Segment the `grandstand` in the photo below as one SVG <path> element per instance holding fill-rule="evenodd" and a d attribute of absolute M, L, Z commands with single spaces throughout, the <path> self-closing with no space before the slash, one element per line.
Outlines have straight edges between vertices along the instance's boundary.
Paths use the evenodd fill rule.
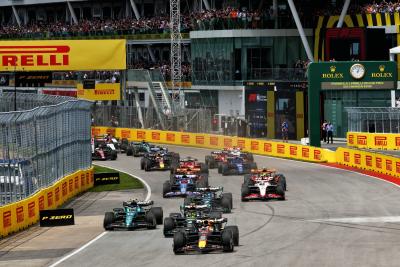
<path fill-rule="evenodd" d="M 366 60 L 388 60 L 388 49 L 397 46 L 400 4 L 391 2 L 351 0 L 313 1 L 287 1 L 269 0 L 243 1 L 188 0 L 181 1 L 182 65 L 182 86 L 184 94 L 184 104 L 186 108 L 206 110 L 209 115 L 201 117 L 209 123 L 217 123 L 219 127 L 208 126 L 202 129 L 208 131 L 218 129 L 228 134 L 238 134 L 238 125 L 246 125 L 245 134 L 255 137 L 281 138 L 281 121 L 286 120 L 289 124 L 289 139 L 300 139 L 307 134 L 307 66 L 312 61 Z M 25 1 L 0 1 L 0 40 L 127 39 L 127 70 L 111 70 L 105 71 L 87 70 L 80 72 L 53 72 L 53 82 L 32 90 L 41 93 L 77 96 L 76 86 L 84 80 L 93 79 L 102 83 L 122 83 L 122 101 L 106 101 L 107 105 L 137 106 L 136 118 L 143 117 L 141 124 L 155 128 L 160 127 L 154 114 L 140 115 L 139 109 L 151 108 L 151 90 L 155 91 L 155 97 L 162 99 L 162 91 L 171 89 L 170 40 L 170 2 L 157 0 L 133 1 L 128 0 L 100 1 L 25 0 Z M 346 107 L 368 106 L 385 107 L 392 106 L 398 96 L 396 92 L 388 90 L 377 91 L 357 90 L 331 90 L 323 93 L 321 109 L 324 118 L 333 122 L 336 127 L 336 136 L 344 137 L 347 127 Z M 14 84 L 12 75 L 3 74 L 5 83 L 1 89 L 11 91 Z M 178 123 L 166 118 L 166 123 L 177 129 L 181 128 Z M 136 69 L 146 70 L 148 74 L 140 74 Z M 121 117 L 119 121 L 130 121 Z"/>

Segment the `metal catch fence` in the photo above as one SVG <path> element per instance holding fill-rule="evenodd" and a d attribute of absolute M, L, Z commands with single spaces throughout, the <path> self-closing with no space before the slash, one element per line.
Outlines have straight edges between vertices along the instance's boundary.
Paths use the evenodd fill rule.
<path fill-rule="evenodd" d="M 400 108 L 386 107 L 351 107 L 346 109 L 348 116 L 348 131 L 355 132 L 387 133 L 400 133 Z"/>
<path fill-rule="evenodd" d="M 4 94 L 0 99 L 0 118 L 0 206 L 20 200 L 31 195 L 40 189 L 47 187 L 63 177 L 81 169 L 88 169 L 91 165 L 91 151 L 90 140 L 91 136 L 90 121 L 90 114 L 91 102 L 83 101 L 69 98 L 53 96 L 44 96 L 33 94 L 18 94 L 18 109 L 33 108 L 29 110 L 9 112 L 15 108 L 6 104 L 13 101 L 13 94 Z"/>

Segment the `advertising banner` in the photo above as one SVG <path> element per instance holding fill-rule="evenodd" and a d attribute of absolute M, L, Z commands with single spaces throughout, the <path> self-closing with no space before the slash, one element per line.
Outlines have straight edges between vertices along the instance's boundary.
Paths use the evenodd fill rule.
<path fill-rule="evenodd" d="M 84 89 L 82 84 L 78 84 L 77 87 L 77 97 L 82 99 L 93 100 L 119 100 L 121 99 L 120 88 L 120 83 L 96 83 L 94 89 Z"/>
<path fill-rule="evenodd" d="M 98 173 L 94 174 L 94 184 L 95 186 L 99 185 L 114 184 L 119 184 L 120 182 L 120 176 L 118 172 L 114 172 L 116 173 Z"/>
<path fill-rule="evenodd" d="M 0 71 L 44 71 L 81 70 L 119 70 L 126 69 L 126 40 L 57 40 L 35 41 L 25 41 L 0 41 Z"/>
<path fill-rule="evenodd" d="M 74 213 L 73 209 L 56 209 L 54 210 L 41 210 L 40 213 L 40 227 L 65 226 L 66 225 L 74 225 Z"/>
<path fill-rule="evenodd" d="M 400 150 L 400 134 L 380 133 L 376 133 L 354 132 L 347 132 L 347 145 L 352 147 L 361 148 L 377 149 L 384 150 Z"/>

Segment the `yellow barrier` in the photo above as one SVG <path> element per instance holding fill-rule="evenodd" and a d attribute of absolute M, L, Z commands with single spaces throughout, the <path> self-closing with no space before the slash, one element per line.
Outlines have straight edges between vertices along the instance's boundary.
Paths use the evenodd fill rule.
<path fill-rule="evenodd" d="M 119 128 L 97 127 L 92 127 L 92 135 L 100 135 L 108 133 L 119 138 L 126 138 L 131 141 L 139 141 L 144 140 L 149 142 L 187 146 L 216 149 L 235 146 L 240 147 L 245 151 L 251 152 L 257 154 L 277 157 L 288 158 L 313 162 L 335 162 L 335 152 L 320 148 L 272 141 L 237 137 L 208 134 L 153 130 L 139 129 Z"/>
<path fill-rule="evenodd" d="M 395 177 L 400 178 L 400 158 L 388 155 L 381 154 L 372 152 L 346 148 L 337 148 L 336 155 L 337 163 L 348 166 L 353 167 L 360 169 L 372 171 L 377 172 Z"/>
<path fill-rule="evenodd" d="M 347 145 L 352 147 L 361 148 L 377 149 L 386 150 L 400 150 L 400 134 L 371 133 L 353 132 L 347 132 Z"/>
<path fill-rule="evenodd" d="M 85 191 L 94 186 L 93 168 L 88 170 L 78 171 L 65 177 L 51 186 L 41 190 L 32 196 L 21 201 L 0 207 L 0 237 L 4 237 L 10 234 L 24 229 L 33 224 L 37 223 L 39 219 L 39 211 L 45 209 L 54 209 L 60 206 L 72 197 L 81 192 Z"/>

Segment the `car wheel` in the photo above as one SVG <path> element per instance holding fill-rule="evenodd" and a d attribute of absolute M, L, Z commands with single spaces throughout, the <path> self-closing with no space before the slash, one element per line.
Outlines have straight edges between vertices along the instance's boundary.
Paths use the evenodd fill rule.
<path fill-rule="evenodd" d="M 157 224 L 156 219 L 156 218 L 152 212 L 150 211 L 146 213 L 145 218 L 147 225 L 147 229 L 155 229 Z"/>
<path fill-rule="evenodd" d="M 133 154 L 133 149 L 130 145 L 126 150 L 126 155 L 128 156 L 132 156 Z"/>
<path fill-rule="evenodd" d="M 154 215 L 156 219 L 157 224 L 160 225 L 163 223 L 163 209 L 160 207 L 152 207 L 150 210 Z"/>
<path fill-rule="evenodd" d="M 222 233 L 222 239 L 223 251 L 226 252 L 233 252 L 234 246 L 233 235 L 231 230 L 224 230 Z"/>
<path fill-rule="evenodd" d="M 235 246 L 238 246 L 239 244 L 239 231 L 238 226 L 226 226 L 224 230 L 228 230 L 232 231 L 233 238 L 233 242 Z"/>
<path fill-rule="evenodd" d="M 113 227 L 109 226 L 113 223 L 115 219 L 114 217 L 114 213 L 112 212 L 106 212 L 105 215 L 103 223 L 103 226 L 105 230 L 112 231 L 113 229 Z"/>
<path fill-rule="evenodd" d="M 168 237 L 166 236 L 170 235 L 170 233 L 175 227 L 175 223 L 173 219 L 169 217 L 168 217 L 164 219 L 164 225 L 163 232 L 165 237 Z"/>
<path fill-rule="evenodd" d="M 276 193 L 281 196 L 281 200 L 285 200 L 285 192 L 282 186 L 280 185 L 279 184 L 276 188 Z"/>
<path fill-rule="evenodd" d="M 225 198 L 229 199 L 230 207 L 231 210 L 233 207 L 233 200 L 232 193 L 223 193 L 223 198 Z"/>
<path fill-rule="evenodd" d="M 183 253 L 182 249 L 185 245 L 185 237 L 184 233 L 179 231 L 180 232 L 175 233 L 173 239 L 173 250 L 175 254 L 178 254 Z"/>
<path fill-rule="evenodd" d="M 249 195 L 249 189 L 247 185 L 246 184 L 242 184 L 241 193 L 241 198 L 242 202 L 247 201 L 248 201 L 245 197 Z"/>
<path fill-rule="evenodd" d="M 221 201 L 221 205 L 223 209 L 224 212 L 226 213 L 230 213 L 231 211 L 231 201 L 228 196 L 227 198 L 225 195 L 223 195 Z"/>
<path fill-rule="evenodd" d="M 165 198 L 168 192 L 169 193 L 171 190 L 171 185 L 169 181 L 165 181 L 167 182 L 164 182 L 163 187 L 163 197 Z"/>

